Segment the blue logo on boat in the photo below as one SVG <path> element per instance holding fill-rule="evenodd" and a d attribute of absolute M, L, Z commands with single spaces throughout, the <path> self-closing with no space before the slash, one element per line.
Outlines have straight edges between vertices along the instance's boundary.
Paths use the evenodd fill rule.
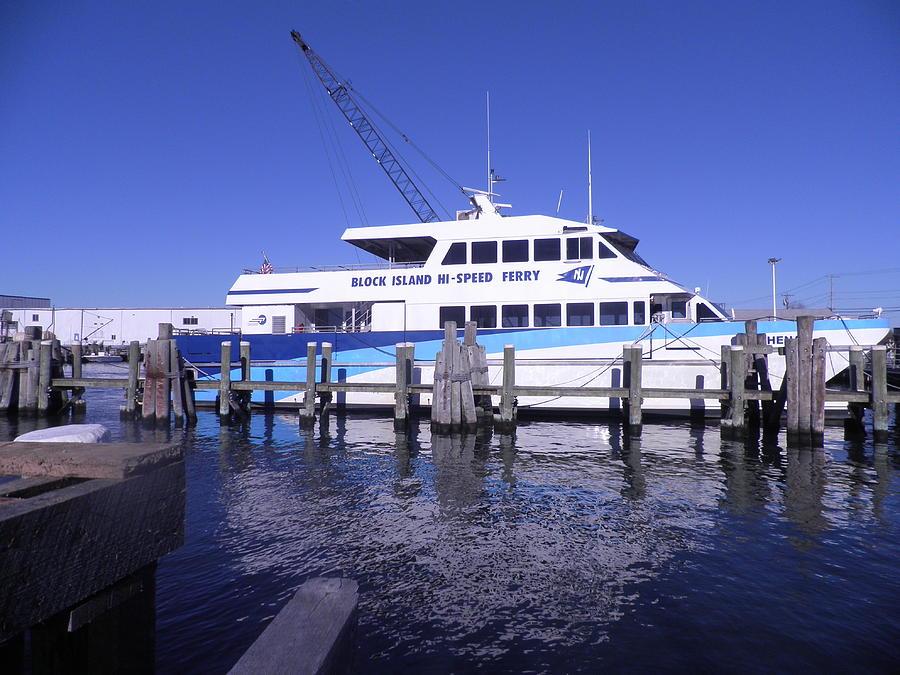
<path fill-rule="evenodd" d="M 587 286 L 593 270 L 593 265 L 588 265 L 569 270 L 559 275 L 558 281 L 564 281 L 583 285 Z"/>
<path fill-rule="evenodd" d="M 260 326 L 265 324 L 267 319 L 265 315 L 260 315 L 256 318 L 252 319 L 249 320 L 249 323 L 260 325 Z"/>

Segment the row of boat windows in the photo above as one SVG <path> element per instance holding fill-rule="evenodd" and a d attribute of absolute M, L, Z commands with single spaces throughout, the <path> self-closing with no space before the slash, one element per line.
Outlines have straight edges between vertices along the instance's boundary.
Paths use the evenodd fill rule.
<path fill-rule="evenodd" d="M 625 301 L 614 302 L 584 302 L 535 304 L 531 306 L 524 304 L 501 305 L 499 309 L 499 326 L 503 328 L 543 327 L 613 325 L 629 325 L 629 303 Z M 498 307 L 494 305 L 474 305 L 469 307 L 461 306 L 443 306 L 439 308 L 439 327 L 443 328 L 446 322 L 453 321 L 460 327 L 467 321 L 475 321 L 480 328 L 498 328 Z M 645 325 L 647 318 L 645 301 L 634 301 L 632 305 L 633 325 Z"/>
<path fill-rule="evenodd" d="M 575 260 L 615 258 L 616 254 L 601 241 L 589 237 L 545 238 L 531 240 L 525 239 L 506 240 L 500 241 L 458 242 L 452 243 L 442 261 L 443 265 L 477 264 L 487 264 L 501 262 L 508 263 L 538 261 L 556 261 L 562 259 L 563 247 L 565 241 L 565 260 Z"/>

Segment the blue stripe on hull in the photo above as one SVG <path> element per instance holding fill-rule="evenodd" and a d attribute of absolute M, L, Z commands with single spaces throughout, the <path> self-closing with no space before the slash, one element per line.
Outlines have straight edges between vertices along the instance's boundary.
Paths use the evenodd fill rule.
<path fill-rule="evenodd" d="M 321 355 L 321 343 L 327 342 L 333 345 L 333 359 L 344 364 L 390 362 L 395 359 L 395 344 L 402 342 L 416 343 L 416 360 L 431 360 L 441 348 L 444 331 L 390 331 L 359 333 L 299 333 L 293 334 L 228 336 L 206 335 L 175 336 L 178 346 L 187 361 L 194 363 L 217 363 L 220 359 L 222 341 L 230 341 L 233 364 L 238 362 L 240 340 L 250 341 L 252 361 L 273 361 L 272 366 L 256 365 L 251 369 L 252 380 L 304 381 L 306 376 L 305 362 L 308 342 L 317 343 L 317 355 Z M 626 344 L 639 340 L 664 343 L 683 338 L 729 337 L 743 331 L 744 324 L 740 322 L 711 322 L 707 323 L 674 323 L 652 326 L 622 326 L 498 329 L 478 329 L 478 341 L 488 353 L 501 354 L 505 344 L 514 344 L 518 352 L 586 345 L 617 343 Z M 815 330 L 835 330 L 873 328 L 889 329 L 886 319 L 855 319 L 851 320 L 823 320 L 815 322 Z M 796 332 L 796 323 L 792 321 L 765 321 L 758 324 L 759 333 L 782 334 Z M 387 366 L 366 366 L 336 368 L 332 378 L 338 380 L 364 374 Z M 216 392 L 197 391 L 198 400 L 213 400 Z M 218 379 L 218 367 L 204 367 L 211 379 Z M 252 401 L 265 402 L 266 392 L 254 392 Z M 299 392 L 275 392 L 269 397 L 286 398 Z M 232 369 L 232 379 L 240 379 L 240 369 Z"/>

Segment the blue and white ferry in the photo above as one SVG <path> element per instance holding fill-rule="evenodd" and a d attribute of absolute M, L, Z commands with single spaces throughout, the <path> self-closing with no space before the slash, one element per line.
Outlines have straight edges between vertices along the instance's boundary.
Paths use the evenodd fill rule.
<path fill-rule="evenodd" d="M 719 388 L 720 348 L 745 328 L 743 323 L 731 321 L 724 311 L 699 293 L 672 281 L 636 253 L 637 239 L 614 228 L 539 215 L 502 216 L 488 194 L 471 191 L 472 210 L 458 212 L 456 221 L 348 228 L 342 240 L 382 260 L 379 264 L 333 266 L 240 275 L 227 294 L 227 304 L 242 307 L 241 335 L 233 337 L 232 353 L 238 355 L 238 339 L 251 342 L 253 380 L 304 381 L 307 342 L 333 344 L 333 378 L 338 381 L 393 382 L 396 343 L 415 343 L 416 381 L 432 382 L 435 354 L 440 351 L 445 321 L 478 323 L 478 342 L 486 347 L 491 382 L 500 383 L 503 345 L 516 345 L 516 383 L 549 386 L 622 386 L 622 346 L 635 345 L 642 347 L 645 387 Z M 831 345 L 876 345 L 889 331 L 887 319 L 830 317 L 815 322 L 815 337 L 826 337 Z M 619 399 L 520 397 L 519 408 L 541 411 L 618 408 Z M 190 362 L 213 364 L 219 360 L 222 336 L 178 336 L 179 347 Z M 699 407 L 712 416 L 719 412 L 716 400 L 651 399 L 645 402 L 646 411 L 677 412 Z M 797 333 L 794 321 L 774 320 L 758 323 L 771 345 Z M 349 406 L 392 406 L 392 394 L 348 393 L 342 401 Z M 828 352 L 827 378 L 848 366 L 846 351 Z M 302 404 L 303 392 L 275 392 L 275 405 Z M 772 385 L 779 387 L 784 368 L 783 357 L 770 358 Z M 218 369 L 208 368 L 206 377 L 218 378 Z M 264 392 L 254 392 L 253 401 L 264 402 Z M 430 396 L 422 395 L 420 404 L 430 405 Z M 232 378 L 241 377 L 236 363 Z"/>

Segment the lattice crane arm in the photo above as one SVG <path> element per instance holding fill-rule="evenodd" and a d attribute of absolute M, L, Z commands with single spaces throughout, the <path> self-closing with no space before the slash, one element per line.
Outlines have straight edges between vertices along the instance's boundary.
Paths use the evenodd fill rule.
<path fill-rule="evenodd" d="M 340 80 L 332 69 L 314 52 L 297 31 L 291 31 L 291 36 L 309 62 L 314 72 L 323 85 L 330 97 L 369 150 L 376 161 L 381 167 L 422 222 L 432 222 L 441 220 L 377 131 L 351 93 L 351 88 Z"/>

